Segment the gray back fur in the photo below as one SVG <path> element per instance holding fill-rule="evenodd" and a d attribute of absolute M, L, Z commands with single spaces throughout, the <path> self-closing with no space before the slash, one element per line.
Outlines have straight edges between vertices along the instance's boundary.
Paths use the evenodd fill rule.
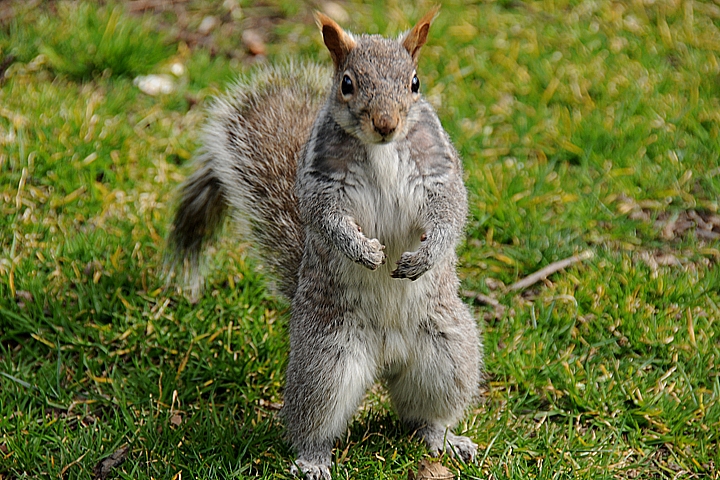
<path fill-rule="evenodd" d="M 202 145 L 195 160 L 194 171 L 181 188 L 180 199 L 169 240 L 172 251 L 171 262 L 179 272 L 191 298 L 197 298 L 202 286 L 201 252 L 222 225 L 226 213 L 230 213 L 243 238 L 251 241 L 266 268 L 270 270 L 280 293 L 289 299 L 294 296 L 305 233 L 300 223 L 294 187 L 299 154 L 308 136 L 317 111 L 325 98 L 331 74 L 327 68 L 312 64 L 285 64 L 278 66 L 265 66 L 233 85 L 224 96 L 217 99 L 208 111 L 208 122 L 203 132 Z"/>

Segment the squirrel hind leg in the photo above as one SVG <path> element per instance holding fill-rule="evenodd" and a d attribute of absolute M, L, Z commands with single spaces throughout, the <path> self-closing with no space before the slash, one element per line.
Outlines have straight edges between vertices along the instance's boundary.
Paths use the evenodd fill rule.
<path fill-rule="evenodd" d="M 203 284 L 202 263 L 202 252 L 209 242 L 213 240 L 222 225 L 227 212 L 227 204 L 221 183 L 216 177 L 208 153 L 197 158 L 198 167 L 181 187 L 179 201 L 168 240 L 169 251 L 166 257 L 165 266 L 168 284 L 175 277 L 178 284 L 193 303 L 199 299 Z"/>
<path fill-rule="evenodd" d="M 480 380 L 482 349 L 475 321 L 460 300 L 456 298 L 454 307 L 445 312 L 438 308 L 434 313 L 436 321 L 426 322 L 425 336 L 420 336 L 412 348 L 416 355 L 423 360 L 410 363 L 387 379 L 386 383 L 394 407 L 400 417 L 409 428 L 416 430 L 433 454 L 446 453 L 458 456 L 467 462 L 474 459 L 477 446 L 469 438 L 452 434 L 450 430 L 464 414 L 467 408 L 476 397 Z"/>

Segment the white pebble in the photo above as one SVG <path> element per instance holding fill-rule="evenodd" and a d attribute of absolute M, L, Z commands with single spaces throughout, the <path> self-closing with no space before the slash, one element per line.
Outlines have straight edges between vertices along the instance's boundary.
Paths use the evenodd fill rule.
<path fill-rule="evenodd" d="M 170 70 L 172 74 L 178 77 L 181 77 L 185 72 L 185 68 L 183 64 L 179 62 L 175 62 L 170 66 Z"/>
<path fill-rule="evenodd" d="M 153 74 L 149 75 L 136 77 L 133 82 L 142 92 L 148 95 L 155 96 L 162 94 L 170 94 L 174 89 L 174 84 L 172 79 L 169 75 L 159 74 Z"/>

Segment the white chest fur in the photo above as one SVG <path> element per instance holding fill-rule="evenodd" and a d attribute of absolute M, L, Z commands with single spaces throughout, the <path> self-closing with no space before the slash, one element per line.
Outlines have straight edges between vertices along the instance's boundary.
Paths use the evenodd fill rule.
<path fill-rule="evenodd" d="M 377 238 L 385 245 L 388 260 L 396 260 L 404 251 L 411 251 L 417 248 L 420 236 L 423 232 L 423 226 L 420 219 L 423 197 L 423 184 L 416 165 L 406 149 L 399 149 L 396 143 L 383 145 L 367 145 L 367 162 L 356 166 L 351 173 L 358 188 L 350 189 L 353 216 L 369 238 Z"/>
<path fill-rule="evenodd" d="M 421 218 L 424 196 L 422 178 L 408 150 L 391 143 L 386 145 L 373 145 L 367 147 L 366 163 L 354 164 L 346 181 L 348 186 L 347 193 L 350 204 L 350 213 L 368 238 L 376 238 L 384 245 L 387 258 L 386 264 L 373 271 L 349 261 L 344 282 L 354 287 L 345 293 L 352 297 L 351 304 L 361 303 L 363 307 L 356 311 L 358 316 L 356 322 L 373 328 L 359 330 L 365 336 L 362 343 L 376 355 L 379 365 L 405 361 L 412 350 L 411 344 L 420 321 L 428 314 L 427 300 L 433 287 L 428 274 L 413 282 L 406 279 L 397 279 L 390 277 L 402 253 L 415 251 L 420 246 L 420 239 L 425 227 Z"/>

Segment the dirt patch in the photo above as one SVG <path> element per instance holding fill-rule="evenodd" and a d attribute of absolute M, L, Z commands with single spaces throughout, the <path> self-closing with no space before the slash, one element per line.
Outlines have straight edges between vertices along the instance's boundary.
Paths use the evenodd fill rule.
<path fill-rule="evenodd" d="M 653 201 L 643 201 L 639 202 L 632 198 L 622 195 L 618 200 L 618 211 L 622 214 L 626 214 L 628 218 L 646 223 L 653 223 L 654 228 L 658 231 L 661 238 L 666 241 L 671 241 L 692 236 L 702 241 L 715 241 L 720 240 L 720 215 L 713 211 L 692 209 L 671 211 L 667 210 L 660 210 L 665 206 Z"/>
<path fill-rule="evenodd" d="M 660 231 L 662 239 L 669 240 L 690 235 L 694 235 L 699 239 L 703 240 L 716 241 L 720 239 L 720 215 L 705 211 L 687 210 L 678 212 L 661 212 L 655 222 L 655 227 Z"/>

